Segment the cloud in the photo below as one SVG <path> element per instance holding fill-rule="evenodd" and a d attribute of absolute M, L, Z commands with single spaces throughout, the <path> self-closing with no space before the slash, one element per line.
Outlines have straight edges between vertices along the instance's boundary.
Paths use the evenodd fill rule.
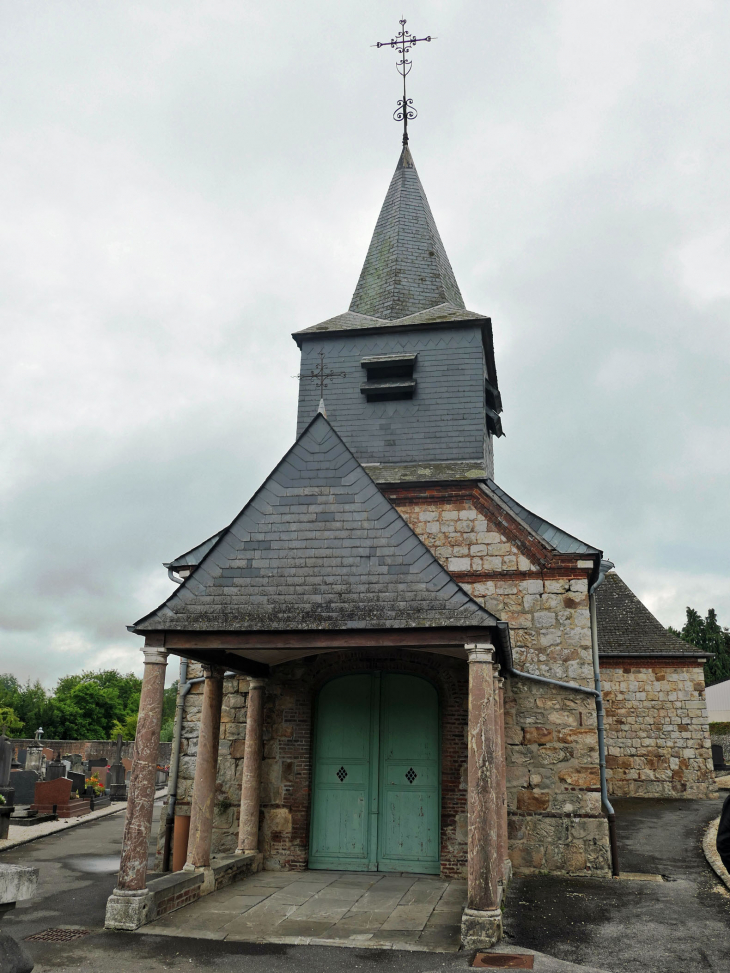
<path fill-rule="evenodd" d="M 368 46 L 391 36 L 401 12 L 384 0 L 358 8 L 315 0 L 311 4 L 115 2 L 83 8 L 36 1 L 0 10 L 0 206 L 0 623 L 4 668 L 51 684 L 66 672 L 108 664 L 140 670 L 139 643 L 124 627 L 160 603 L 171 586 L 161 565 L 230 521 L 294 439 L 298 354 L 289 334 L 347 308 L 399 149 L 399 132 L 389 117 L 399 93 L 393 53 Z M 727 171 L 730 11 L 722 2 L 559 2 L 543 5 L 421 3 L 408 25 L 439 38 L 415 50 L 410 90 L 420 114 L 412 126 L 412 150 L 467 304 L 493 316 L 507 437 L 497 444 L 496 479 L 526 505 L 604 550 L 663 622 L 680 623 L 687 603 L 730 622 L 730 423 Z"/>

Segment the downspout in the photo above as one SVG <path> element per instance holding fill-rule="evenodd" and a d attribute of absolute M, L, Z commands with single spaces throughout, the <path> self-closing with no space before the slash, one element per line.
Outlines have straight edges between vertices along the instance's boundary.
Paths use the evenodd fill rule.
<path fill-rule="evenodd" d="M 188 663 L 187 659 L 182 658 L 180 662 L 179 688 L 177 698 L 168 788 L 168 800 L 163 852 L 162 871 L 167 873 L 170 869 L 170 859 L 177 793 L 184 703 L 185 698 L 192 686 L 192 681 L 187 681 L 187 673 Z"/>
<path fill-rule="evenodd" d="M 595 593 L 607 574 L 615 565 L 607 560 L 601 560 L 597 578 L 589 590 L 589 600 L 594 683 L 596 691 L 596 704 L 601 795 L 608 822 L 612 864 L 612 873 L 614 877 L 619 877 L 619 863 L 614 809 L 608 797 L 606 774 L 606 756 L 604 714 L 600 674 L 597 621 Z"/>
<path fill-rule="evenodd" d="M 169 872 L 178 784 L 180 755 L 184 706 L 184 702 L 193 685 L 204 681 L 206 677 L 198 677 L 187 681 L 188 660 L 181 657 L 179 684 L 174 727 L 168 788 L 168 801 L 162 862 L 162 872 Z M 236 675 L 233 671 L 225 671 L 224 677 Z"/>
<path fill-rule="evenodd" d="M 596 706 L 601 800 L 608 820 L 612 873 L 616 878 L 619 874 L 619 862 L 615 823 L 615 811 L 608 798 L 606 775 L 604 715 L 599 666 L 597 626 L 595 603 L 595 591 L 603 581 L 607 572 L 614 567 L 613 562 L 602 560 L 599 568 L 598 577 L 589 590 L 589 597 L 592 655 L 594 675 L 594 690 L 580 685 L 561 681 L 520 671 L 512 667 L 508 623 L 499 621 L 497 625 L 510 665 L 505 668 L 507 673 L 514 677 L 542 684 L 555 686 L 594 697 Z"/>

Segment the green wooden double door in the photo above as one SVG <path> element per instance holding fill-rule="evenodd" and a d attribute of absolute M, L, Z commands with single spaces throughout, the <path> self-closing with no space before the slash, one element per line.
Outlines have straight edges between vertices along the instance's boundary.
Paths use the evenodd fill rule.
<path fill-rule="evenodd" d="M 309 868 L 439 873 L 440 867 L 439 839 L 440 831 L 439 712 L 437 690 L 425 680 L 407 674 L 375 673 L 348 675 L 330 681 L 322 689 L 316 702 L 312 808 Z"/>

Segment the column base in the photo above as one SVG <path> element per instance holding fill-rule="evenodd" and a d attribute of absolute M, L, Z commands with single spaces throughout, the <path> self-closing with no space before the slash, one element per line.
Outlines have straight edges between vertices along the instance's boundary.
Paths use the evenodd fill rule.
<path fill-rule="evenodd" d="M 148 922 L 152 897 L 148 889 L 136 891 L 128 891 L 115 888 L 107 901 L 105 924 L 105 928 L 109 929 L 133 931 Z"/>
<path fill-rule="evenodd" d="M 463 949 L 479 949 L 491 947 L 501 939 L 503 934 L 502 923 L 502 914 L 500 909 L 484 911 L 474 910 L 466 908 L 462 914 L 461 935 L 461 943 Z"/>

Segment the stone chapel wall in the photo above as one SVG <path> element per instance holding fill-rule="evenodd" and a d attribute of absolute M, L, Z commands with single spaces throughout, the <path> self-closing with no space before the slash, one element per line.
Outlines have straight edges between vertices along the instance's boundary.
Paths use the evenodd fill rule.
<path fill-rule="evenodd" d="M 329 653 L 278 666 L 267 681 L 264 696 L 264 711 L 260 843 L 265 868 L 299 870 L 307 868 L 308 856 L 311 792 L 311 752 L 314 705 L 318 689 L 330 678 L 354 672 L 381 671 L 410 673 L 430 679 L 439 691 L 441 719 L 441 874 L 449 878 L 466 878 L 467 855 L 467 751 L 466 747 L 468 672 L 466 661 L 429 653 L 350 650 L 342 653 Z M 247 697 L 245 679 L 225 679 L 217 779 L 212 854 L 230 854 L 236 849 L 239 819 Z M 194 778 L 203 686 L 197 683 L 186 699 L 179 775 L 177 814 L 188 814 Z M 164 825 L 158 835 L 158 861 L 162 851 Z M 199 674 L 199 667 L 191 666 L 191 679 Z"/>
<path fill-rule="evenodd" d="M 707 717 L 703 668 L 700 663 L 689 664 L 669 659 L 606 659 L 601 659 L 601 677 L 606 717 L 607 779 L 609 793 L 618 797 L 662 797 L 707 798 L 716 795 Z"/>
<path fill-rule="evenodd" d="M 592 697 L 512 678 L 505 685 L 505 718 L 510 857 L 516 873 L 529 874 L 548 868 L 551 872 L 606 874 L 609 868 L 608 829 L 601 808 L 595 704 Z M 593 687 L 588 582 L 591 564 L 562 568 L 562 578 L 540 570 L 506 532 L 504 524 L 483 505 L 464 498 L 411 499 L 400 494 L 390 497 L 406 520 L 450 572 L 479 603 L 510 625 L 515 669 Z"/>

